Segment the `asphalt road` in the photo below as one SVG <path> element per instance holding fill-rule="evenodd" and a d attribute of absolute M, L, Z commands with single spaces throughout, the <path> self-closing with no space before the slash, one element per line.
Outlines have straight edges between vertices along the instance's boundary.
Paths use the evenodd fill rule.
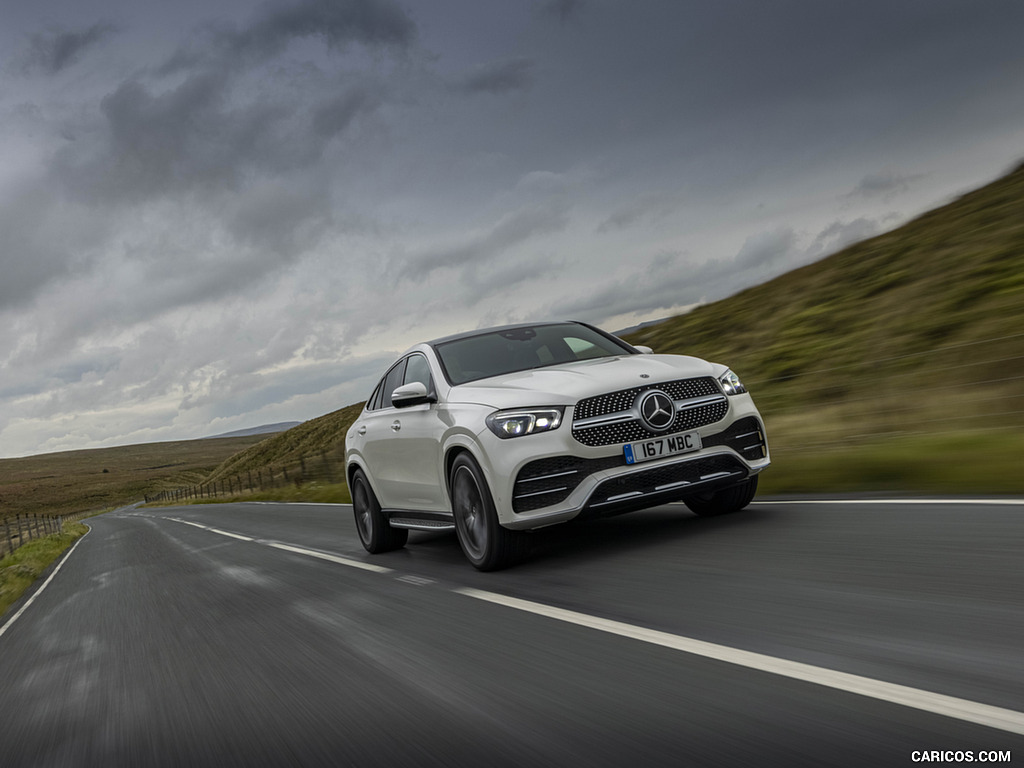
<path fill-rule="evenodd" d="M 128 510 L 102 515 L 16 621 L 0 621 L 0 766 L 25 766 L 744 766 L 901 766 L 972 758 L 1024 764 L 1024 503 L 834 503 L 779 501 L 719 519 L 700 519 L 677 505 L 538 533 L 530 560 L 508 571 L 481 575 L 465 563 L 453 535 L 414 533 L 405 550 L 371 558 L 359 546 L 348 506 L 245 504 Z"/>

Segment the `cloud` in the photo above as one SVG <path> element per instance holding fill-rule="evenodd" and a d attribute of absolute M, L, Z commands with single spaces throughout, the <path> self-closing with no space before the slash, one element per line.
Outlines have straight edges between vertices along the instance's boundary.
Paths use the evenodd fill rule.
<path fill-rule="evenodd" d="M 21 71 L 25 74 L 39 73 L 52 76 L 77 63 L 87 51 L 115 33 L 118 29 L 111 23 L 99 22 L 85 29 L 76 31 L 53 30 L 32 35 L 28 49 L 21 57 Z"/>
<path fill-rule="evenodd" d="M 393 265 L 398 277 L 414 281 L 423 279 L 439 270 L 477 267 L 482 263 L 492 261 L 501 257 L 512 248 L 534 237 L 559 231 L 565 228 L 568 222 L 568 209 L 566 204 L 554 204 L 529 206 L 502 216 L 492 227 L 467 238 L 461 242 L 397 259 Z"/>
<path fill-rule="evenodd" d="M 585 0 L 547 0 L 541 4 L 539 9 L 542 14 L 555 18 L 560 22 L 565 23 L 580 13 L 581 9 L 586 6 Z"/>
<path fill-rule="evenodd" d="M 924 177 L 924 174 L 912 174 L 908 175 L 898 174 L 890 170 L 886 170 L 865 175 L 852 191 L 847 193 L 846 197 L 867 198 L 880 198 L 887 201 L 898 195 L 909 191 L 913 183 Z"/>
<path fill-rule="evenodd" d="M 480 93 L 499 94 L 528 88 L 534 83 L 536 63 L 532 59 L 520 57 L 504 60 L 491 62 L 477 66 L 458 81 L 456 86 L 458 90 L 469 94 Z"/>
<path fill-rule="evenodd" d="M 412 44 L 416 36 L 415 24 L 401 7 L 390 0 L 301 0 L 296 3 L 278 2 L 266 4 L 250 24 L 241 28 L 210 25 L 198 36 L 200 40 L 180 47 L 158 70 L 162 75 L 200 67 L 246 67 L 262 63 L 282 53 L 293 40 L 319 38 L 333 51 L 352 43 L 360 43 L 368 46 L 404 48 Z"/>

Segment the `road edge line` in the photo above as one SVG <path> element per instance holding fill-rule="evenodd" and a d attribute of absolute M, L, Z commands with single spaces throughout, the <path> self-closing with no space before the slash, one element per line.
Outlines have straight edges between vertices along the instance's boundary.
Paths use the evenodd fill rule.
<path fill-rule="evenodd" d="M 0 638 L 6 632 L 48 586 L 78 546 L 92 530 L 91 526 L 86 523 L 85 524 L 88 529 L 61 558 L 57 565 L 44 582 L 26 601 L 18 611 L 12 615 L 10 619 L 0 627 Z"/>

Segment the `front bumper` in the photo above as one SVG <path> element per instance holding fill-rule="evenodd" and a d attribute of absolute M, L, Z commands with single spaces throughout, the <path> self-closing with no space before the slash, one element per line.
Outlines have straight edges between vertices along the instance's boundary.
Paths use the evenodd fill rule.
<path fill-rule="evenodd" d="M 594 450 L 564 445 L 568 450 L 522 462 L 508 473 L 506 482 L 495 483 L 501 490 L 495 499 L 501 524 L 512 529 L 531 529 L 566 521 L 581 516 L 616 514 L 679 500 L 694 493 L 711 491 L 734 484 L 763 470 L 771 463 L 763 423 L 748 395 L 735 398 L 727 417 L 700 430 L 703 447 L 700 451 L 632 465 L 627 465 L 621 446 L 607 446 L 596 455 Z"/>

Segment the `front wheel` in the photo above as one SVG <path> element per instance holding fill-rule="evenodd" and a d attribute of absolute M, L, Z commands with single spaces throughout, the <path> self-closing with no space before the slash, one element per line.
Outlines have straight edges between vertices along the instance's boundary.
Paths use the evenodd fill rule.
<path fill-rule="evenodd" d="M 379 503 L 362 469 L 356 469 L 352 478 L 352 499 L 356 528 L 361 542 L 366 550 L 374 555 L 403 547 L 406 543 L 409 530 L 392 528 L 382 511 Z"/>
<path fill-rule="evenodd" d="M 755 475 L 736 485 L 716 491 L 687 497 L 684 501 L 691 511 L 700 516 L 714 516 L 737 511 L 747 506 L 753 499 L 757 489 L 759 475 Z"/>
<path fill-rule="evenodd" d="M 464 452 L 453 461 L 450 477 L 452 508 L 459 543 L 466 557 L 475 568 L 482 571 L 498 570 L 513 564 L 526 554 L 527 542 L 524 533 L 507 529 L 499 524 L 494 504 L 482 472 L 474 459 Z"/>

